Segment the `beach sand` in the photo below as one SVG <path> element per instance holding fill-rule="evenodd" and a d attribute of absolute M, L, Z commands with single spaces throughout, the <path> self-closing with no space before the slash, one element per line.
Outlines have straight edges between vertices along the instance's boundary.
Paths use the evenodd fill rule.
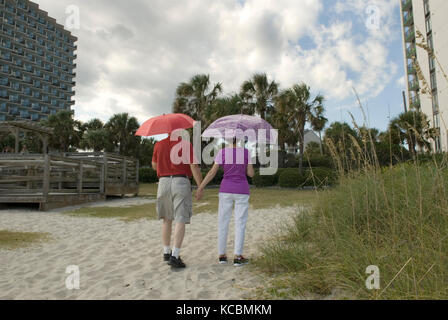
<path fill-rule="evenodd" d="M 34 209 L 18 208 L 0 209 L 0 229 L 12 231 L 33 232 L 45 232 L 51 235 L 50 241 L 15 250 L 0 250 L 0 299 L 138 299 L 187 300 L 191 299 L 208 300 L 246 299 L 253 297 L 253 289 L 263 285 L 263 275 L 256 273 L 250 266 L 234 267 L 232 263 L 220 266 L 217 262 L 217 214 L 200 214 L 192 216 L 192 225 L 188 225 L 181 256 L 187 266 L 185 270 L 174 271 L 162 260 L 161 231 L 161 222 L 156 220 L 140 220 L 126 223 L 118 219 L 108 219 L 75 217 L 61 213 L 74 207 L 44 212 L 39 212 Z M 250 258 L 256 257 L 259 252 L 257 247 L 277 232 L 279 225 L 286 222 L 297 212 L 297 208 L 274 208 L 250 211 L 245 242 L 245 255 Z M 80 276 L 80 290 L 70 290 L 66 289 L 66 278 L 72 274 L 66 274 L 66 268 L 71 265 L 79 266 Z M 134 199 L 122 199 L 93 204 L 92 206 L 122 206 L 137 205 L 150 200 Z M 229 257 L 233 257 L 233 218 L 229 233 L 228 250 Z"/>

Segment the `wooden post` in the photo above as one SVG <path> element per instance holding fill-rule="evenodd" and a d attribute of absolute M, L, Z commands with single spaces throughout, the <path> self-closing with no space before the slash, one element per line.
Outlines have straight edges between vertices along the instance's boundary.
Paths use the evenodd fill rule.
<path fill-rule="evenodd" d="M 100 166 L 100 193 L 103 194 L 105 190 L 105 178 L 104 180 L 105 174 L 105 168 L 104 164 L 99 163 L 98 165 Z"/>
<path fill-rule="evenodd" d="M 50 184 L 50 162 L 51 160 L 48 154 L 45 154 L 44 157 L 45 161 L 44 162 L 44 170 L 43 187 L 43 191 L 44 203 L 45 201 L 46 203 L 49 192 Z"/>
<path fill-rule="evenodd" d="M 17 128 L 15 129 L 14 129 L 15 145 L 15 153 L 18 154 L 20 153 L 19 146 L 19 141 L 20 143 L 19 138 L 20 140 L 19 133 L 19 129 Z"/>
<path fill-rule="evenodd" d="M 78 181 L 78 185 L 77 190 L 78 188 L 78 194 L 80 194 L 82 193 L 83 181 L 83 163 L 81 160 L 79 164 Z"/>
<path fill-rule="evenodd" d="M 127 180 L 126 173 L 127 175 L 127 158 L 123 158 L 123 167 L 122 180 L 123 186 L 126 184 Z"/>
<path fill-rule="evenodd" d="M 104 191 L 107 195 L 107 191 L 108 175 L 108 162 L 107 153 L 103 153 L 104 168 L 103 170 L 104 174 L 103 181 L 104 187 Z"/>
<path fill-rule="evenodd" d="M 136 183 L 138 186 L 139 182 L 139 160 L 137 159 L 135 160 L 136 166 Z"/>
<path fill-rule="evenodd" d="M 137 159 L 135 160 L 136 166 L 136 178 L 137 194 L 136 192 L 135 196 L 138 196 L 139 192 L 139 160 Z"/>

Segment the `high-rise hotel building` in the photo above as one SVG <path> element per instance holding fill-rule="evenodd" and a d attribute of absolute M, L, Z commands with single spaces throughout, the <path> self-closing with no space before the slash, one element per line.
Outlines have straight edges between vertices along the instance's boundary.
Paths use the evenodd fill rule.
<path fill-rule="evenodd" d="M 448 80 L 446 76 L 448 69 L 448 20 L 446 16 L 448 12 L 448 0 L 400 0 L 405 60 L 405 66 L 407 77 L 408 104 L 411 108 L 420 110 L 426 114 L 430 120 L 432 127 L 439 129 L 440 137 L 433 142 L 433 150 L 437 152 L 448 152 Z"/>
<path fill-rule="evenodd" d="M 0 0 L 0 121 L 11 120 L 31 120 L 36 121 L 47 118 L 61 110 L 70 110 L 74 103 L 72 99 L 74 95 L 75 78 L 76 40 L 78 39 L 60 25 L 36 4 L 26 0 Z"/>

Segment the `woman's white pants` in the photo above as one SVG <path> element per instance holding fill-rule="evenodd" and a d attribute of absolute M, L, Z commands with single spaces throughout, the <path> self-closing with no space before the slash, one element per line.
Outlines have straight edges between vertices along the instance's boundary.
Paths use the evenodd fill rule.
<path fill-rule="evenodd" d="M 235 209 L 235 246 L 234 251 L 235 255 L 242 255 L 244 245 L 246 224 L 248 219 L 249 199 L 249 195 L 237 194 L 219 193 L 218 227 L 218 247 L 219 255 L 226 255 L 227 247 L 227 241 L 229 225 L 231 219 L 233 208 Z"/>

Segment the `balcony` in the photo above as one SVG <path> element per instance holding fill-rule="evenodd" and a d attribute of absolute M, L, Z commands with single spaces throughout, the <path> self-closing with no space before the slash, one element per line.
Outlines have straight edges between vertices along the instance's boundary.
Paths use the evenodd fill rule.
<path fill-rule="evenodd" d="M 409 29 L 406 33 L 405 31 L 405 42 L 410 42 L 408 43 L 415 42 L 415 34 L 414 30 Z"/>
<path fill-rule="evenodd" d="M 410 26 L 414 24 L 413 15 L 412 13 L 409 13 L 403 17 L 403 21 L 404 25 L 409 27 Z"/>
<path fill-rule="evenodd" d="M 36 111 L 41 111 L 41 106 L 37 103 L 32 103 L 32 109 Z"/>
<path fill-rule="evenodd" d="M 413 97 L 415 98 L 411 98 L 410 104 L 410 108 L 413 109 L 417 109 L 417 110 L 421 108 L 421 103 L 419 98 L 417 97 Z"/>
<path fill-rule="evenodd" d="M 11 113 L 9 114 L 15 116 L 19 115 L 19 111 L 18 111 L 17 107 L 12 107 L 14 108 L 10 108 L 9 112 Z"/>
<path fill-rule="evenodd" d="M 411 81 L 407 84 L 409 85 L 409 90 L 412 91 L 418 91 L 419 89 L 419 85 L 418 81 L 414 80 L 415 81 Z"/>
<path fill-rule="evenodd" d="M 9 109 L 6 103 L 1 103 L 0 106 L 0 112 L 3 112 L 8 113 L 9 111 Z"/>
<path fill-rule="evenodd" d="M 416 57 L 416 50 L 415 46 L 412 46 L 406 49 L 406 55 L 407 59 L 412 59 Z"/>

